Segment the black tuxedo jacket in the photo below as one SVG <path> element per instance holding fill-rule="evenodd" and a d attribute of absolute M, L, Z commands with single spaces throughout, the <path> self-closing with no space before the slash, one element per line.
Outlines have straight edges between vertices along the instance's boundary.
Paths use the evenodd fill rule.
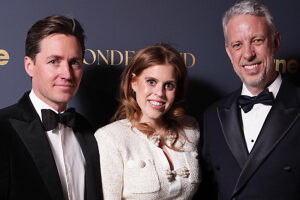
<path fill-rule="evenodd" d="M 37 200 L 64 200 L 63 192 L 59 176 L 49 142 L 46 136 L 45 131 L 40 119 L 33 106 L 29 98 L 28 93 L 26 93 L 17 104 L 11 106 L 0 110 L 0 200 L 7 200 L 5 199 L 14 200 L 24 199 Z M 73 130 L 82 150 L 86 162 L 85 171 L 85 200 L 97 200 L 101 199 L 101 191 L 99 157 L 97 145 L 93 132 L 86 120 L 81 115 L 76 114 L 76 126 Z"/>
<path fill-rule="evenodd" d="M 248 153 L 242 128 L 240 109 L 237 104 L 237 98 L 241 92 L 241 88 L 208 108 L 204 115 L 202 142 L 202 161 L 204 181 L 202 190 L 212 192 L 206 199 L 214 199 L 213 196 L 217 194 L 218 198 L 226 200 L 232 199 L 253 200 L 300 200 L 300 95 L 300 89 L 288 81 L 284 79 L 274 103 L 266 119 L 255 144 L 250 154 Z"/>

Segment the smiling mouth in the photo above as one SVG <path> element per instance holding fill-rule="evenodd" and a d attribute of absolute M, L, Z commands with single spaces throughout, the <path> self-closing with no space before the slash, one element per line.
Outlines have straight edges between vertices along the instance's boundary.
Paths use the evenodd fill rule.
<path fill-rule="evenodd" d="M 150 105 L 153 109 L 163 111 L 161 110 L 165 108 L 165 106 L 166 102 L 162 101 L 148 100 L 148 101 Z"/>
<path fill-rule="evenodd" d="M 251 65 L 244 65 L 244 69 L 245 68 L 250 70 L 256 68 L 258 65 L 259 64 L 255 64 Z"/>
<path fill-rule="evenodd" d="M 150 100 L 149 103 L 155 106 L 161 106 L 165 104 L 165 102 L 161 102 Z"/>

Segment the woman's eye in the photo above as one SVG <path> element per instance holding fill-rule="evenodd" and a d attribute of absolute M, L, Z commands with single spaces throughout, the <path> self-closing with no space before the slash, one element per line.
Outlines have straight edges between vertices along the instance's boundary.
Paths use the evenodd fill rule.
<path fill-rule="evenodd" d="M 165 85 L 165 89 L 169 90 L 173 90 L 175 87 L 176 86 L 172 83 L 166 83 Z"/>
<path fill-rule="evenodd" d="M 147 83 L 152 86 L 155 85 L 156 82 L 153 80 L 147 80 Z"/>

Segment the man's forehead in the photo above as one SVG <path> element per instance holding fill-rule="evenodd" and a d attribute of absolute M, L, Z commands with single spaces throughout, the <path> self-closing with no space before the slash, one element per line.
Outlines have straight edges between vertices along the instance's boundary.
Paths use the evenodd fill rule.
<path fill-rule="evenodd" d="M 54 51 L 58 52 L 57 53 L 65 48 L 66 48 L 65 45 L 70 46 L 70 43 L 72 44 L 72 47 L 67 49 L 68 52 L 73 51 L 75 52 L 72 54 L 81 54 L 77 56 L 81 56 L 82 52 L 81 46 L 78 40 L 75 36 L 71 35 L 68 35 L 60 33 L 54 33 L 56 34 L 52 34 L 45 37 L 39 42 L 39 53 L 43 52 L 47 52 L 50 53 Z M 70 40 L 66 40 L 66 37 L 72 39 L 70 42 Z M 73 44 L 72 41 L 72 40 L 75 42 Z"/>
<path fill-rule="evenodd" d="M 227 28 L 227 34 L 231 32 L 242 31 L 240 32 L 252 30 L 265 32 L 265 30 L 268 31 L 269 27 L 268 23 L 265 17 L 263 16 L 257 16 L 246 14 L 242 15 L 237 15 L 233 17 L 228 21 Z"/>
<path fill-rule="evenodd" d="M 267 23 L 267 19 L 266 16 L 255 15 L 249 14 L 236 14 L 234 15 L 228 20 L 227 25 L 231 23 L 231 22 L 242 21 L 248 21 L 252 19 L 254 19 L 258 21 L 261 21 Z"/>

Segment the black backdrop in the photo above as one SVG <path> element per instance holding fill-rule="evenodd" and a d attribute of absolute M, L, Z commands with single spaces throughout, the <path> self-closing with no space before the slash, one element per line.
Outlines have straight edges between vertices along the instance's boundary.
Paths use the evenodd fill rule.
<path fill-rule="evenodd" d="M 30 90 L 31 82 L 24 69 L 24 44 L 27 31 L 34 22 L 48 15 L 55 14 L 61 14 L 76 17 L 82 24 L 87 34 L 86 49 L 86 61 L 83 78 L 79 91 L 70 104 L 89 119 L 93 126 L 98 127 L 108 123 L 109 119 L 116 109 L 117 103 L 117 94 L 120 75 L 127 62 L 135 51 L 145 46 L 161 42 L 169 43 L 179 50 L 186 59 L 189 75 L 189 89 L 187 99 L 187 113 L 199 117 L 204 109 L 214 101 L 240 86 L 240 82 L 233 70 L 224 48 L 224 41 L 221 23 L 222 16 L 226 9 L 233 4 L 235 0 L 137 0 L 70 0 L 62 1 L 58 0 L 46 1 L 31 0 L 21 1 L 0 1 L 0 89 L 1 93 L 0 108 L 5 107 L 16 102 L 26 90 Z M 278 69 L 297 81 L 299 76 L 300 48 L 300 41 L 298 37 L 300 33 L 300 14 L 299 10 L 300 4 L 299 0 L 263 0 L 273 13 L 277 27 L 282 36 L 281 46 L 276 59 Z"/>

